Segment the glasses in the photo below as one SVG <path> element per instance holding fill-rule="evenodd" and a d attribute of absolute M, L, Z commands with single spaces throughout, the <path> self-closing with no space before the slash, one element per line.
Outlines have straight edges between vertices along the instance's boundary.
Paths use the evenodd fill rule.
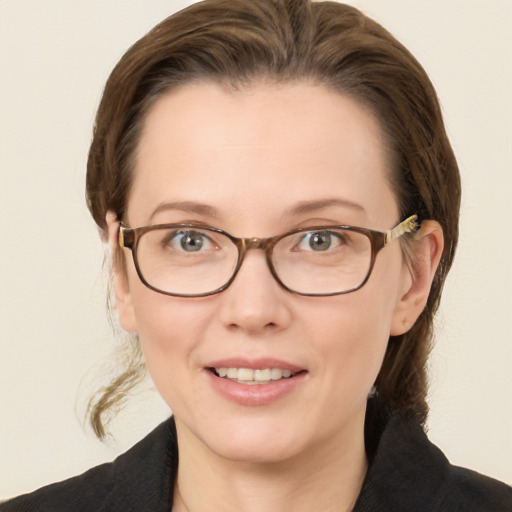
<path fill-rule="evenodd" d="M 119 230 L 119 245 L 132 251 L 135 267 L 141 281 L 150 289 L 168 295 L 182 297 L 202 297 L 219 293 L 228 288 L 237 275 L 247 251 L 256 249 L 265 251 L 268 266 L 276 281 L 285 289 L 293 293 L 306 296 L 327 296 L 344 294 L 358 290 L 368 281 L 378 252 L 392 241 L 407 233 L 414 233 L 418 228 L 417 215 L 413 215 L 386 232 L 351 226 L 317 226 L 297 229 L 270 238 L 237 238 L 220 229 L 194 224 L 166 224 L 147 226 L 132 229 L 121 224 Z"/>

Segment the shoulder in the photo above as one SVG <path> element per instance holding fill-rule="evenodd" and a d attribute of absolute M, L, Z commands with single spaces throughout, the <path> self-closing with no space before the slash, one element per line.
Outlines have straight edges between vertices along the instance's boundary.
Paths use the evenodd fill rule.
<path fill-rule="evenodd" d="M 62 510 L 63 511 L 88 511 L 98 507 L 111 490 L 113 486 L 112 469 L 112 463 L 98 466 L 79 476 L 57 483 L 49 485 L 30 493 L 15 498 L 0 505 L 0 512 L 25 512 L 36 511 L 41 512 Z"/>
<path fill-rule="evenodd" d="M 470 470 L 453 466 L 439 448 L 430 441 L 421 426 L 413 420 L 404 418 L 399 415 L 383 413 L 381 409 L 376 411 L 368 410 L 366 430 L 367 447 L 374 447 L 369 451 L 370 465 L 355 511 L 360 512 L 378 511 L 413 512 L 512 512 L 512 488 L 503 483 Z"/>
<path fill-rule="evenodd" d="M 139 510 L 154 502 L 147 510 L 168 510 L 168 503 L 171 498 L 170 487 L 177 462 L 177 454 L 174 421 L 166 421 L 128 451 L 111 463 L 102 464 L 80 475 L 58 483 L 51 484 L 33 492 L 10 500 L 0 505 L 0 512 L 79 512 L 122 511 Z"/>
<path fill-rule="evenodd" d="M 451 465 L 447 462 L 447 470 L 444 485 L 439 489 L 438 497 L 440 506 L 439 510 L 467 511 L 484 512 L 512 512 L 512 488 L 504 483 L 476 472 L 469 469 Z"/>

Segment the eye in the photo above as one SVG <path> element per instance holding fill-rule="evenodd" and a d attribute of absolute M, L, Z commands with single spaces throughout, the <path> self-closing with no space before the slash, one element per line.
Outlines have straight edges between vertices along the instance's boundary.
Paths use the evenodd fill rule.
<path fill-rule="evenodd" d="M 302 238 L 297 247 L 298 250 L 322 252 L 334 249 L 344 244 L 345 242 L 340 233 L 329 231 L 312 231 L 305 234 Z"/>
<path fill-rule="evenodd" d="M 174 249 L 187 252 L 197 252 L 204 250 L 212 249 L 213 245 L 211 240 L 206 234 L 199 231 L 189 230 L 184 231 L 180 230 L 181 231 L 175 231 L 169 234 L 166 238 L 165 243 L 170 245 Z"/>

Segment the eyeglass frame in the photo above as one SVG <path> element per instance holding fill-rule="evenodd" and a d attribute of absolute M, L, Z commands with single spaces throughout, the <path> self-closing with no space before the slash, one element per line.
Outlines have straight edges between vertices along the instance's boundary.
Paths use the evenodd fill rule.
<path fill-rule="evenodd" d="M 234 281 L 242 265 L 245 255 L 249 250 L 256 249 L 265 251 L 267 265 L 273 277 L 282 288 L 296 295 L 314 297 L 336 296 L 354 292 L 363 287 L 368 281 L 373 269 L 377 255 L 389 243 L 405 234 L 413 234 L 420 228 L 421 224 L 418 220 L 418 216 L 414 214 L 401 222 L 393 228 L 385 232 L 360 227 L 344 225 L 326 225 L 298 228 L 279 235 L 265 238 L 242 238 L 236 237 L 218 228 L 190 223 L 179 223 L 161 224 L 130 228 L 120 222 L 118 232 L 118 245 L 131 251 L 136 271 L 142 283 L 148 288 L 158 293 L 170 296 L 189 298 L 205 297 L 220 293 L 228 288 Z M 183 294 L 161 290 L 147 282 L 143 275 L 138 262 L 137 249 L 140 238 L 146 233 L 150 231 L 171 228 L 189 228 L 200 229 L 220 234 L 231 240 L 238 249 L 238 259 L 231 277 L 226 283 L 212 291 L 199 294 Z M 339 229 L 361 233 L 370 240 L 371 250 L 370 264 L 365 279 L 358 285 L 345 291 L 324 293 L 309 293 L 299 292 L 290 288 L 283 283 L 279 277 L 272 262 L 272 250 L 281 239 L 294 234 L 303 232 Z"/>

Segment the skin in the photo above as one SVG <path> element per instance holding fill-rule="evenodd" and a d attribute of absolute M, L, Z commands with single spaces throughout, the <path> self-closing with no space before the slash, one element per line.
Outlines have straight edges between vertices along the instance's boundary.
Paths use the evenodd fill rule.
<path fill-rule="evenodd" d="M 158 390 L 171 408 L 177 423 L 180 460 L 174 510 L 283 511 L 350 510 L 360 489 L 367 466 L 363 436 L 366 398 L 380 368 L 390 334 L 407 332 L 423 309 L 442 248 L 442 232 L 437 222 L 425 222 L 413 245 L 415 264 L 407 265 L 398 242 L 394 242 L 379 253 L 370 281 L 358 292 L 332 297 L 302 297 L 283 290 L 269 272 L 263 251 L 250 250 L 234 283 L 222 293 L 205 298 L 179 298 L 162 295 L 145 287 L 136 275 L 131 255 L 126 249 L 126 273 L 116 272 L 114 285 L 121 324 L 128 332 L 138 332 L 149 371 Z M 260 83 L 234 93 L 212 83 L 188 84 L 158 100 L 147 116 L 136 156 L 134 181 L 129 198 L 126 223 L 131 227 L 174 222 L 194 222 L 214 226 L 240 237 L 269 237 L 299 227 L 317 224 L 347 224 L 387 231 L 399 223 L 398 206 L 388 181 L 388 160 L 379 124 L 367 110 L 346 97 L 309 83 L 278 85 Z M 207 363 L 233 357 L 248 359 L 271 358 L 288 362 L 306 370 L 299 384 L 281 398 L 262 406 L 244 405 L 223 396 L 212 385 Z M 117 224 L 111 211 L 107 217 L 111 244 L 116 245 Z M 341 202 L 319 204 L 333 199 Z"/>

